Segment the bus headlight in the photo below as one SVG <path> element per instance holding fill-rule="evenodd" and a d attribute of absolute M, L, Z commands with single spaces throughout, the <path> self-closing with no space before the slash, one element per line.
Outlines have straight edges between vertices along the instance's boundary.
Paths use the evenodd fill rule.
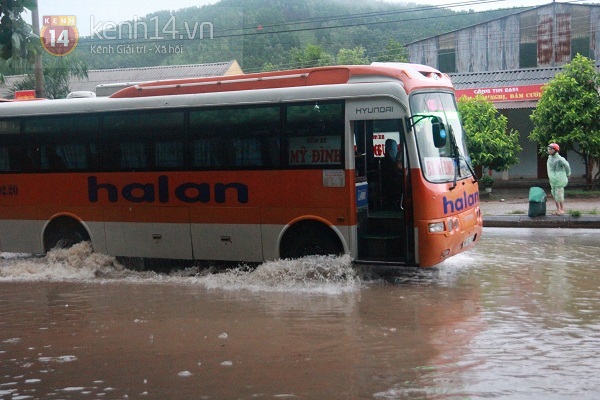
<path fill-rule="evenodd" d="M 429 223 L 428 225 L 428 229 L 429 233 L 436 233 L 443 232 L 444 230 L 444 223 L 442 222 L 437 222 L 433 223 Z"/>

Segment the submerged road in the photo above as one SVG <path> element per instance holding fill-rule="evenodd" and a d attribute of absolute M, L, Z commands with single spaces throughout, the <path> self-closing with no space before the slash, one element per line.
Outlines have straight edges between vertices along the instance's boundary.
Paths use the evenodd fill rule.
<path fill-rule="evenodd" d="M 358 273 L 347 258 L 313 258 L 264 264 L 253 270 L 242 268 L 220 273 L 192 268 L 167 274 L 127 271 L 114 265 L 114 259 L 93 253 L 83 246 L 38 259 L 4 254 L 0 261 L 0 399 L 121 399 L 125 398 L 230 399 L 282 398 L 299 399 L 473 399 L 496 398 L 597 399 L 600 395 L 600 305 L 598 301 L 600 240 L 595 230 L 486 228 L 479 246 L 429 270 L 408 269 L 385 279 Z"/>

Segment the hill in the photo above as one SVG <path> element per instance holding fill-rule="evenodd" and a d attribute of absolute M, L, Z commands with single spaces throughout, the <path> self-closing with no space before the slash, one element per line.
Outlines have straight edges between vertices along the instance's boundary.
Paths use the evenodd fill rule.
<path fill-rule="evenodd" d="M 316 63 L 334 63 L 341 49 L 356 51 L 349 55 L 358 57 L 358 63 L 394 58 L 390 49 L 423 38 L 458 29 L 515 12 L 515 8 L 485 12 L 455 12 L 430 6 L 409 5 L 379 1 L 367 2 L 355 0 L 222 0 L 213 5 L 186 8 L 175 11 L 158 11 L 136 21 L 130 21 L 119 26 L 102 26 L 89 37 L 81 38 L 74 56 L 86 63 L 90 69 L 116 68 L 205 63 L 236 59 L 246 73 L 270 69 L 286 69 L 302 66 L 302 57 L 317 57 Z"/>

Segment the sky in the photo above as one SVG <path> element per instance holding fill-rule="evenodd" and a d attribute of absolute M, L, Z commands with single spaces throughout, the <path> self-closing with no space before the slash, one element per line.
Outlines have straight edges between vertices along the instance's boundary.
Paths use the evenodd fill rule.
<path fill-rule="evenodd" d="M 149 13 L 161 10 L 177 10 L 182 8 L 216 3 L 216 0 L 170 0 L 166 2 L 159 2 L 144 0 L 104 0 L 100 1 L 78 0 L 61 0 L 57 1 L 43 0 L 38 0 L 40 18 L 44 16 L 73 15 L 77 16 L 77 26 L 80 36 L 90 36 L 95 26 L 102 22 L 113 22 L 118 23 L 122 21 L 133 20 L 135 16 L 142 17 Z M 387 2 L 408 3 L 443 6 L 462 4 L 468 5 L 451 8 L 456 10 L 472 9 L 476 11 L 521 6 L 533 6 L 547 4 L 552 0 L 412 0 L 408 1 L 392 0 L 386 0 Z M 596 3 L 600 1 L 588 0 L 581 3 Z"/>

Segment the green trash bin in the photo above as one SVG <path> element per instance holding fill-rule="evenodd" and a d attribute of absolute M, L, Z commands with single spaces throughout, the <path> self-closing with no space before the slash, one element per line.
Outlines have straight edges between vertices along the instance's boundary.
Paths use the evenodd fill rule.
<path fill-rule="evenodd" d="M 542 216 L 546 214 L 546 202 L 547 198 L 544 189 L 537 187 L 531 187 L 529 193 L 529 205 L 528 216 L 533 217 Z"/>

